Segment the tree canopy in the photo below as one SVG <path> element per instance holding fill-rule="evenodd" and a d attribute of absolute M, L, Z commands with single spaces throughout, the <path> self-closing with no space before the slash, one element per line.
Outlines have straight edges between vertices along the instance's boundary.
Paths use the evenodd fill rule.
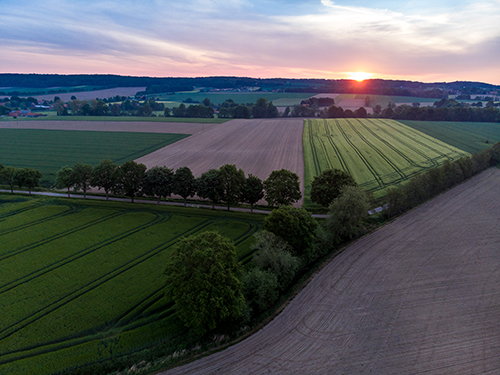
<path fill-rule="evenodd" d="M 58 171 L 56 175 L 55 184 L 56 188 L 60 189 L 67 188 L 68 198 L 70 198 L 70 190 L 74 185 L 74 179 L 73 170 L 72 168 L 68 166 L 64 166 Z"/>
<path fill-rule="evenodd" d="M 216 169 L 211 169 L 204 173 L 198 178 L 196 182 L 197 188 L 197 195 L 202 198 L 212 200 L 212 209 L 215 209 L 215 204 L 219 202 L 222 198 L 224 193 L 222 182 L 220 175 L 220 171 Z"/>
<path fill-rule="evenodd" d="M 285 169 L 280 169 L 282 170 L 273 171 L 268 178 L 264 181 L 265 199 L 270 206 L 276 206 L 289 205 L 299 200 L 302 196 L 300 190 L 299 178 L 298 175 Z"/>
<path fill-rule="evenodd" d="M 115 188 L 118 192 L 123 194 L 131 198 L 131 202 L 134 203 L 134 197 L 140 193 L 142 189 L 143 185 L 143 180 L 146 169 L 146 166 L 143 164 L 139 164 L 134 161 L 128 161 L 123 164 L 118 168 L 117 173 L 117 183 Z"/>
<path fill-rule="evenodd" d="M 228 212 L 230 209 L 230 205 L 236 204 L 240 201 L 242 194 L 243 188 L 245 184 L 246 180 L 243 170 L 241 169 L 238 170 L 235 165 L 227 164 L 220 167 L 219 171 L 219 175 L 221 180 L 223 193 L 222 200 L 227 202 Z"/>
<path fill-rule="evenodd" d="M 184 200 L 184 206 L 186 206 L 186 199 L 195 195 L 196 191 L 196 181 L 191 171 L 188 167 L 182 167 L 177 169 L 174 175 L 173 193 L 181 196 Z"/>
<path fill-rule="evenodd" d="M 343 186 L 357 186 L 357 184 L 352 176 L 348 173 L 342 170 L 336 169 L 329 169 L 321 172 L 321 174 L 315 177 L 311 185 L 311 190 L 310 195 L 313 202 L 321 205 L 327 208 L 333 201 L 333 200 L 339 196 Z"/>
<path fill-rule="evenodd" d="M 181 240 L 175 245 L 171 262 L 166 267 L 164 271 L 166 278 L 166 297 L 174 301 L 178 315 L 185 325 L 193 328 L 196 333 L 203 334 L 216 328 L 222 323 L 229 320 L 235 320 L 241 316 L 245 305 L 245 301 L 242 290 L 242 284 L 238 278 L 241 272 L 239 263 L 237 262 L 234 244 L 228 239 L 213 231 L 190 236 Z"/>
<path fill-rule="evenodd" d="M 106 200 L 108 200 L 109 192 L 112 190 L 116 183 L 117 177 L 118 165 L 114 163 L 109 159 L 105 159 L 96 166 L 93 171 L 93 175 L 91 181 L 92 186 L 94 186 L 104 190 L 106 194 Z"/>

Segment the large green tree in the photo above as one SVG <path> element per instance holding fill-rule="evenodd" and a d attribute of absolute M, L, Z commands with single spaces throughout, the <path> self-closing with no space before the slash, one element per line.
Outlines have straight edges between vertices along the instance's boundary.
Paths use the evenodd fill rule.
<path fill-rule="evenodd" d="M 191 170 L 187 167 L 182 167 L 177 169 L 174 175 L 173 193 L 181 196 L 184 200 L 184 206 L 186 206 L 186 201 L 188 197 L 193 197 L 196 192 L 196 181 Z"/>
<path fill-rule="evenodd" d="M 174 174 L 173 170 L 166 167 L 156 166 L 146 171 L 144 178 L 143 186 L 143 190 L 144 194 L 148 196 L 157 197 L 157 204 L 159 204 L 162 197 L 168 198 L 171 195 L 173 190 Z"/>
<path fill-rule="evenodd" d="M 13 194 L 13 188 L 15 184 L 15 177 L 17 173 L 18 169 L 18 168 L 7 166 L 0 171 L 0 179 L 9 186 L 12 194 Z"/>
<path fill-rule="evenodd" d="M 81 162 L 74 165 L 72 169 L 73 171 L 73 182 L 76 190 L 81 190 L 84 194 L 84 199 L 86 199 L 86 192 L 90 189 L 91 185 L 91 180 L 93 176 L 93 166 L 89 164 L 85 164 Z"/>
<path fill-rule="evenodd" d="M 329 208 L 329 216 L 324 224 L 328 233 L 333 236 L 337 236 L 342 239 L 351 239 L 357 235 L 363 227 L 364 221 L 368 216 L 369 204 L 369 199 L 366 193 L 360 187 L 346 186 L 342 190 L 340 196 L 336 198 Z"/>
<path fill-rule="evenodd" d="M 263 184 L 260 178 L 251 174 L 249 174 L 242 191 L 242 201 L 251 204 L 251 213 L 253 213 L 253 208 L 254 204 L 264 197 Z"/>
<path fill-rule="evenodd" d="M 19 186 L 22 190 L 23 187 L 28 188 L 30 197 L 31 195 L 32 189 L 38 186 L 41 178 L 42 177 L 42 173 L 32 168 L 25 168 L 23 169 L 18 169 L 15 174 L 14 177 L 15 184 Z"/>
<path fill-rule="evenodd" d="M 227 202 L 228 211 L 230 210 L 230 206 L 238 203 L 241 199 L 242 193 L 246 180 L 243 170 L 241 169 L 238 170 L 235 165 L 227 164 L 220 167 L 219 172 L 220 177 L 222 184 L 222 189 L 223 193 L 222 200 Z"/>
<path fill-rule="evenodd" d="M 264 229 L 273 233 L 287 242 L 291 246 L 293 255 L 300 256 L 308 252 L 311 248 L 314 242 L 317 223 L 310 213 L 304 209 L 295 208 L 290 206 L 283 206 L 278 209 L 272 211 L 264 220 Z"/>
<path fill-rule="evenodd" d="M 98 164 L 94 169 L 91 181 L 91 185 L 104 190 L 106 195 L 106 200 L 108 200 L 109 192 L 115 187 L 117 178 L 118 165 L 114 163 L 109 159 L 105 159 Z"/>
<path fill-rule="evenodd" d="M 212 209 L 214 209 L 216 204 L 222 199 L 224 192 L 219 170 L 215 169 L 211 169 L 204 173 L 198 178 L 196 183 L 197 189 L 197 195 L 201 198 L 208 199 L 212 201 Z"/>
<path fill-rule="evenodd" d="M 268 178 L 264 181 L 265 199 L 270 206 L 276 206 L 289 205 L 299 200 L 302 196 L 300 191 L 299 178 L 297 174 L 285 169 L 280 169 L 282 170 L 273 171 Z"/>
<path fill-rule="evenodd" d="M 340 195 L 341 189 L 345 186 L 357 186 L 357 184 L 352 176 L 345 171 L 337 169 L 329 169 L 321 172 L 321 174 L 315 177 L 311 185 L 311 189 L 310 193 L 312 201 L 325 207 L 328 207 L 333 201 L 336 198 Z"/>
<path fill-rule="evenodd" d="M 57 189 L 62 189 L 66 188 L 67 190 L 68 198 L 70 198 L 70 190 L 74 185 L 75 184 L 74 179 L 73 169 L 72 168 L 68 166 L 63 166 L 56 174 L 55 185 Z"/>
<path fill-rule="evenodd" d="M 192 327 L 197 334 L 203 334 L 213 330 L 226 321 L 238 319 L 242 314 L 245 302 L 242 290 L 242 284 L 238 278 L 241 272 L 239 263 L 237 262 L 234 244 L 228 239 L 215 232 L 205 232 L 198 235 L 193 235 L 183 239 L 175 245 L 171 261 L 164 271 L 166 278 L 166 297 L 174 301 L 177 314 L 187 327 Z"/>
<path fill-rule="evenodd" d="M 134 197 L 141 193 L 143 185 L 143 181 L 146 168 L 145 164 L 139 164 L 134 161 L 128 161 L 123 164 L 118 168 L 115 189 L 117 192 L 125 195 L 131 198 L 131 202 L 134 203 Z"/>

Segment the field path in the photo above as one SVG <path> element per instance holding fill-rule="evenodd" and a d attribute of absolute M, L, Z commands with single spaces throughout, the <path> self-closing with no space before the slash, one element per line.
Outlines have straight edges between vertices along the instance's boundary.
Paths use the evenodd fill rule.
<path fill-rule="evenodd" d="M 247 339 L 225 350 L 161 374 L 463 374 L 500 374 L 500 327 L 498 323 L 500 298 L 500 169 L 493 168 L 423 205 L 373 233 L 355 242 L 325 267 L 291 302 L 279 316 L 261 330 Z"/>
<path fill-rule="evenodd" d="M 303 119 L 256 119 L 252 120 L 233 120 L 208 129 L 203 131 L 137 159 L 138 163 L 143 163 L 149 168 L 158 165 L 176 169 L 180 167 L 188 166 L 196 177 L 212 168 L 218 168 L 225 164 L 235 164 L 237 168 L 241 168 L 247 174 L 252 174 L 262 179 L 266 179 L 272 171 L 284 168 L 290 170 L 298 175 L 300 180 L 302 195 L 304 195 L 304 166 L 302 137 L 303 131 Z M 297 205 L 303 205 L 301 200 Z"/>

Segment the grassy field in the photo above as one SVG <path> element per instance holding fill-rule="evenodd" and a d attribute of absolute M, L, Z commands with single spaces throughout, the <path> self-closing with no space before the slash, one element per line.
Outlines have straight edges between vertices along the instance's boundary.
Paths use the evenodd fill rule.
<path fill-rule="evenodd" d="M 443 122 L 421 121 L 411 121 L 401 120 L 400 122 L 415 129 L 456 147 L 471 154 L 478 152 L 490 147 L 494 144 L 500 141 L 500 123 L 462 122 Z"/>
<path fill-rule="evenodd" d="M 388 187 L 401 184 L 416 174 L 442 164 L 446 160 L 454 160 L 468 153 L 459 149 L 393 120 L 377 119 L 330 119 L 328 120 L 305 120 L 303 141 L 304 145 L 305 175 L 305 206 L 312 205 L 309 196 L 310 188 L 313 178 L 324 170 L 336 168 L 348 171 L 362 188 L 374 194 L 375 198 L 383 197 Z"/>
<path fill-rule="evenodd" d="M 388 103 L 390 102 L 398 104 L 401 103 L 411 103 L 415 102 L 424 103 L 433 103 L 440 99 L 426 98 L 413 97 L 403 96 L 394 96 L 380 95 L 363 94 L 359 95 L 354 95 L 353 99 L 362 99 L 364 100 L 367 96 L 370 97 L 370 106 L 372 107 L 378 104 L 383 107 L 387 107 Z M 342 94 L 345 95 L 350 95 L 348 94 Z"/>
<path fill-rule="evenodd" d="M 118 164 L 141 157 L 167 145 L 189 136 L 185 134 L 109 132 L 50 130 L 26 129 L 0 129 L 0 164 L 22 168 L 29 167 L 37 169 L 43 174 L 42 181 L 42 186 L 50 186 L 55 180 L 55 175 L 61 167 L 67 165 L 71 166 L 78 162 L 82 162 L 95 165 L 105 159 L 110 159 Z"/>
<path fill-rule="evenodd" d="M 188 92 L 169 95 L 162 94 L 154 95 L 155 98 L 160 98 L 162 102 L 166 102 L 165 105 L 171 108 L 178 105 L 188 98 L 201 102 L 201 101 L 208 97 L 212 103 L 219 104 L 228 99 L 232 99 L 236 103 L 242 104 L 251 103 L 255 103 L 258 99 L 263 97 L 273 102 L 274 106 L 292 106 L 297 104 L 313 95 L 314 94 L 302 93 L 287 93 L 265 92 L 224 92 L 216 93 L 212 92 L 208 93 L 202 92 Z M 186 106 L 190 105 L 186 102 Z"/>
<path fill-rule="evenodd" d="M 177 317 L 172 303 L 164 298 L 162 271 L 169 258 L 173 244 L 185 236 L 209 230 L 216 230 L 235 241 L 238 258 L 244 263 L 251 258 L 250 248 L 251 236 L 260 226 L 262 217 L 258 215 L 218 212 L 207 210 L 149 206 L 109 202 L 95 202 L 58 199 L 32 199 L 0 194 L 0 256 L 2 267 L 0 275 L 0 303 L 2 310 L 0 325 L 0 374 L 49 374 L 135 352 L 144 348 L 174 339 L 185 331 Z"/>

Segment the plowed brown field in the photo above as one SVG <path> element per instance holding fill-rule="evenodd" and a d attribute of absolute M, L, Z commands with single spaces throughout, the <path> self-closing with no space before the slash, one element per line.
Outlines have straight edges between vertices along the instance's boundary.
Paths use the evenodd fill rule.
<path fill-rule="evenodd" d="M 212 168 L 218 168 L 225 164 L 235 164 L 237 168 L 241 168 L 246 174 L 250 173 L 262 179 L 266 179 L 272 171 L 284 168 L 293 171 L 299 176 L 302 194 L 304 194 L 304 168 L 302 138 L 303 130 L 303 119 L 256 119 L 254 120 L 233 120 L 210 128 L 140 158 L 135 161 L 145 164 L 148 168 L 158 165 L 176 169 L 180 167 L 187 166 L 191 169 L 194 175 L 198 176 Z"/>
<path fill-rule="evenodd" d="M 108 121 L 44 121 L 30 120 L 28 121 L 16 121 L 0 122 L 0 128 L 25 129 L 41 129 L 64 130 L 93 131 L 108 131 L 131 132 L 171 133 L 178 134 L 192 134 L 209 129 L 219 125 L 217 124 L 185 123 L 165 122 L 142 122 Z"/>
<path fill-rule="evenodd" d="M 403 216 L 370 235 L 356 241 L 324 268 L 274 320 L 253 336 L 225 350 L 163 374 L 471 374 L 500 374 L 500 368 L 500 228 L 500 169 L 491 169 Z"/>

